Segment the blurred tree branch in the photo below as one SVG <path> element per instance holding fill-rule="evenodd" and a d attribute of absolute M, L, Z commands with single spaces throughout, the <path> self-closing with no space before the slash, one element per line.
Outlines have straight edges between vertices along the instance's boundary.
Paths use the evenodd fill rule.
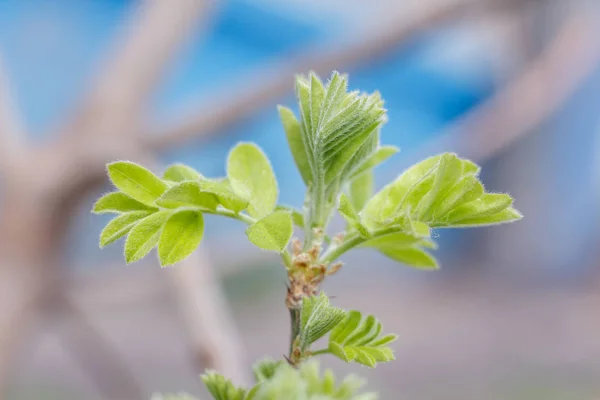
<path fill-rule="evenodd" d="M 304 51 L 248 74 L 239 80 L 244 86 L 234 84 L 230 89 L 223 88 L 210 102 L 193 108 L 197 111 L 182 117 L 180 121 L 157 132 L 146 132 L 142 136 L 148 147 L 154 150 L 162 150 L 180 145 L 192 139 L 209 137 L 235 121 L 245 118 L 292 91 L 293 78 L 298 72 L 311 70 L 327 76 L 333 69 L 344 70 L 372 62 L 384 56 L 394 49 L 398 48 L 418 34 L 448 21 L 455 21 L 472 12 L 492 8 L 518 7 L 524 0 L 452 0 L 443 2 L 433 7 L 423 7 L 422 11 L 405 23 L 400 23 L 394 18 L 389 18 L 363 37 L 357 37 L 345 46 L 328 46 Z"/>

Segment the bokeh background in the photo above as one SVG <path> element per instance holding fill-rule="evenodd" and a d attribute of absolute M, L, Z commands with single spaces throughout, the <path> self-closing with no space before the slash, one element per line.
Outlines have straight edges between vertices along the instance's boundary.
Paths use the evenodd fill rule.
<path fill-rule="evenodd" d="M 293 105 L 293 75 L 313 69 L 325 79 L 334 69 L 350 73 L 351 88 L 381 92 L 390 115 L 381 141 L 399 146 L 402 152 L 376 170 L 377 186 L 387 183 L 414 161 L 441 151 L 455 151 L 484 165 L 482 178 L 489 190 L 510 192 L 526 218 L 517 224 L 486 229 L 439 232 L 441 272 L 413 271 L 366 250 L 346 258 L 342 272 L 324 286 L 337 305 L 376 314 L 390 331 L 399 333 L 396 361 L 368 371 L 323 358 L 340 376 L 351 371 L 365 375 L 383 399 L 591 400 L 600 398 L 600 274 L 598 268 L 600 189 L 600 4 L 592 0 L 344 0 L 235 0 L 208 2 L 197 0 L 0 0 L 0 399 L 144 399 L 154 391 L 187 391 L 202 397 L 204 391 L 197 376 L 205 367 L 215 366 L 243 381 L 250 362 L 265 355 L 280 357 L 287 348 L 288 316 L 283 304 L 286 276 L 276 257 L 252 248 L 238 223 L 209 218 L 204 244 L 190 265 L 161 271 L 153 256 L 135 265 L 124 266 L 119 244 L 100 251 L 96 239 L 107 218 L 88 213 L 95 198 L 109 189 L 103 171 L 104 162 L 129 158 L 157 168 L 175 161 L 187 163 L 208 176 L 223 176 L 227 149 L 240 140 L 255 141 L 268 153 L 279 180 L 281 203 L 302 206 L 304 187 L 291 159 L 275 104 Z"/>

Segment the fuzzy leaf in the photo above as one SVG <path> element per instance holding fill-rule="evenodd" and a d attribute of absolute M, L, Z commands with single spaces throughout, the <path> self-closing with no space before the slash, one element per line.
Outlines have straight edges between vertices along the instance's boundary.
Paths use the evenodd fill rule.
<path fill-rule="evenodd" d="M 227 181 L 214 181 L 202 180 L 197 183 L 201 191 L 207 193 L 213 193 L 217 198 L 220 205 L 229 210 L 238 213 L 244 210 L 248 207 L 248 201 L 234 193 L 231 187 Z"/>
<path fill-rule="evenodd" d="M 295 162 L 304 182 L 308 186 L 312 180 L 312 173 L 308 159 L 308 153 L 302 137 L 301 127 L 293 112 L 288 107 L 278 106 L 280 116 L 287 138 L 288 144 Z"/>
<path fill-rule="evenodd" d="M 322 292 L 317 296 L 305 297 L 302 302 L 301 315 L 300 346 L 303 351 L 307 349 L 313 343 L 328 333 L 344 318 L 346 313 L 344 310 L 331 306 L 328 297 Z"/>
<path fill-rule="evenodd" d="M 475 176 L 471 175 L 466 175 L 455 184 L 449 191 L 446 196 L 441 199 L 433 211 L 433 215 L 432 219 L 435 221 L 443 220 L 443 217 L 447 215 L 448 212 L 460 205 L 466 203 L 473 201 L 483 196 L 485 190 L 483 186 Z"/>
<path fill-rule="evenodd" d="M 478 199 L 462 205 L 452 210 L 447 217 L 448 225 L 452 225 L 466 219 L 489 216 L 498 213 L 511 206 L 513 201 L 511 197 L 506 194 L 490 193 L 486 193 Z"/>
<path fill-rule="evenodd" d="M 372 315 L 365 317 L 358 311 L 349 311 L 343 321 L 342 320 L 332 331 L 329 338 L 329 349 L 334 355 L 347 362 L 356 362 L 374 368 L 377 362 L 387 362 L 394 359 L 393 350 L 386 345 L 397 339 L 395 335 L 380 336 L 382 328 L 381 323 Z"/>
<path fill-rule="evenodd" d="M 377 400 L 377 395 L 370 393 L 358 393 L 365 381 L 352 375 L 348 376 L 341 384 L 337 383 L 331 370 L 326 370 L 323 374 L 319 369 L 318 363 L 314 361 L 308 361 L 300 365 L 297 369 L 287 364 L 282 364 L 271 379 L 260 384 L 253 400 Z"/>
<path fill-rule="evenodd" d="M 423 196 L 419 199 L 417 208 L 414 214 L 415 219 L 423 221 L 428 221 L 436 207 L 437 207 L 459 180 L 461 178 L 463 166 L 460 159 L 454 154 L 447 153 L 442 155 L 438 163 L 433 180 L 433 184 L 430 190 Z"/>
<path fill-rule="evenodd" d="M 292 217 L 293 224 L 298 227 L 303 229 L 304 227 L 304 217 L 302 213 L 298 210 L 292 207 L 288 206 L 277 205 L 276 210 L 279 211 L 285 211 L 290 213 Z"/>
<path fill-rule="evenodd" d="M 134 199 L 148 205 L 153 205 L 155 200 L 163 194 L 169 186 L 147 169 L 135 163 L 126 161 L 119 161 L 107 165 L 108 173 L 111 180 L 117 188 Z"/>
<path fill-rule="evenodd" d="M 374 176 L 372 171 L 368 171 L 353 179 L 350 184 L 349 191 L 349 195 L 351 203 L 354 208 L 357 212 L 361 211 L 373 195 L 374 189 Z"/>
<path fill-rule="evenodd" d="M 159 211 L 141 220 L 130 232 L 125 243 L 125 259 L 128 264 L 135 262 L 141 259 L 146 255 L 158 244 L 161 232 L 164 225 L 172 213 L 172 211 Z"/>
<path fill-rule="evenodd" d="M 181 261 L 189 256 L 199 245 L 203 236 L 204 228 L 204 224 L 203 215 L 198 211 L 181 211 L 174 214 L 169 218 L 163 228 L 158 244 L 158 253 L 160 262 L 163 267 L 171 265 Z"/>
<path fill-rule="evenodd" d="M 198 172 L 192 168 L 186 165 L 182 164 L 175 164 L 168 166 L 163 175 L 163 179 L 175 182 L 192 181 L 203 179 L 203 176 Z"/>
<path fill-rule="evenodd" d="M 474 227 L 486 226 L 491 225 L 496 225 L 506 223 L 514 222 L 520 220 L 523 216 L 519 211 L 512 207 L 509 207 L 495 214 L 472 217 L 464 219 L 458 222 L 452 223 L 451 227 L 461 228 Z"/>
<path fill-rule="evenodd" d="M 258 382 L 265 381 L 271 379 L 274 375 L 276 371 L 283 363 L 282 361 L 276 361 L 272 359 L 267 358 L 256 362 L 253 366 L 253 373 L 256 381 Z"/>
<path fill-rule="evenodd" d="M 209 393 L 213 396 L 214 400 L 244 400 L 246 396 L 246 389 L 236 387 L 230 380 L 213 371 L 208 371 L 200 377 L 205 385 Z"/>
<path fill-rule="evenodd" d="M 438 264 L 434 257 L 419 247 L 436 248 L 435 243 L 424 237 L 403 232 L 396 232 L 385 235 L 378 236 L 369 240 L 362 244 L 363 247 L 371 247 L 377 249 L 383 254 L 397 261 L 416 268 L 425 269 L 438 269 Z M 426 234 L 430 234 L 428 228 Z"/>
<path fill-rule="evenodd" d="M 254 144 L 248 143 L 240 143 L 231 150 L 228 158 L 227 167 L 227 171 L 229 182 L 235 193 L 249 202 L 248 211 L 250 215 L 256 218 L 261 218 L 269 214 L 275 209 L 278 197 L 278 188 L 276 178 L 271 167 L 269 160 L 259 147 Z"/>
<path fill-rule="evenodd" d="M 162 207 L 168 208 L 191 207 L 208 210 L 216 210 L 219 203 L 219 199 L 214 193 L 202 191 L 200 183 L 192 181 L 183 181 L 169 188 L 155 203 Z"/>
<path fill-rule="evenodd" d="M 247 228 L 246 233 L 250 241 L 258 247 L 267 250 L 282 252 L 285 248 L 290 240 L 293 232 L 293 227 L 292 218 L 289 212 L 285 211 L 275 211 Z"/>
<path fill-rule="evenodd" d="M 100 235 L 100 246 L 101 248 L 114 242 L 128 233 L 139 221 L 141 219 L 152 213 L 149 211 L 132 211 L 120 215 L 111 220 L 102 231 Z"/>
<path fill-rule="evenodd" d="M 357 230 L 362 237 L 369 237 L 370 233 L 366 227 L 360 222 L 360 219 L 349 200 L 345 193 L 340 194 L 338 210 L 347 222 L 353 229 Z"/>
<path fill-rule="evenodd" d="M 123 213 L 132 211 L 153 210 L 157 210 L 157 209 L 146 205 L 121 192 L 113 192 L 104 195 L 95 202 L 92 212 L 97 214 L 108 213 Z"/>

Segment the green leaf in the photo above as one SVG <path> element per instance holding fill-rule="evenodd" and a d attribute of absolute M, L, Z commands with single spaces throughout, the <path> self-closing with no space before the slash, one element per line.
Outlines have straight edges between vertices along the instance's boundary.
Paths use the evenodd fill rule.
<path fill-rule="evenodd" d="M 167 189 L 168 185 L 150 171 L 143 167 L 132 162 L 122 161 L 107 164 L 108 173 L 111 180 L 117 188 L 134 199 L 148 205 L 153 205 L 155 200 L 163 194 Z"/>
<path fill-rule="evenodd" d="M 305 297 L 302 302 L 301 315 L 300 344 L 302 351 L 306 350 L 313 343 L 328 333 L 344 318 L 346 313 L 344 310 L 331 306 L 328 297 L 322 292 L 317 296 Z"/>
<path fill-rule="evenodd" d="M 430 190 L 418 200 L 418 206 L 414 214 L 414 218 L 418 220 L 425 221 L 429 220 L 433 211 L 441 203 L 441 199 L 445 198 L 450 191 L 460 179 L 463 172 L 463 165 L 460 159 L 454 154 L 449 153 L 442 155 L 438 163 L 433 180 L 433 184 Z"/>
<path fill-rule="evenodd" d="M 358 214 L 357 214 L 345 193 L 340 194 L 338 210 L 347 222 L 353 229 L 357 230 L 362 237 L 366 238 L 370 236 L 370 232 L 360 221 Z"/>
<path fill-rule="evenodd" d="M 306 148 L 302 137 L 301 126 L 299 122 L 296 118 L 292 110 L 286 107 L 278 106 L 278 110 L 282 121 L 287 138 L 288 144 L 295 162 L 304 182 L 308 186 L 312 180 L 312 173 L 308 159 L 308 152 Z"/>
<path fill-rule="evenodd" d="M 128 264 L 135 262 L 141 259 L 151 251 L 158 243 L 162 229 L 167 220 L 171 215 L 173 211 L 159 211 L 141 220 L 130 232 L 126 240 L 124 249 L 125 259 Z"/>
<path fill-rule="evenodd" d="M 343 321 L 342 320 L 332 331 L 329 338 L 329 348 L 330 352 L 339 358 L 347 362 L 354 362 L 371 367 L 375 367 L 376 363 L 388 362 L 394 359 L 393 350 L 387 346 L 390 343 L 396 339 L 396 335 L 392 335 L 380 336 L 382 329 L 381 323 L 372 315 L 365 317 L 358 311 L 349 311 Z"/>
<path fill-rule="evenodd" d="M 351 179 L 355 178 L 368 171 L 374 168 L 388 159 L 400 151 L 399 147 L 393 146 L 382 146 L 369 155 L 364 161 L 353 170 L 350 177 Z"/>
<path fill-rule="evenodd" d="M 432 218 L 433 222 L 442 220 L 451 210 L 462 204 L 473 201 L 483 196 L 485 190 L 483 186 L 475 176 L 471 175 L 467 175 L 458 181 L 451 189 L 446 196 L 441 199 L 433 211 L 433 216 Z"/>
<path fill-rule="evenodd" d="M 210 370 L 201 376 L 201 378 L 210 394 L 212 395 L 215 400 L 244 400 L 246 396 L 246 389 L 236 387 L 232 382 L 216 372 Z"/>
<path fill-rule="evenodd" d="M 489 216 L 500 212 L 512 205 L 513 200 L 508 194 L 486 193 L 476 200 L 469 202 L 458 207 L 449 212 L 447 217 L 448 225 L 452 225 L 466 219 Z"/>
<path fill-rule="evenodd" d="M 257 362 L 253 365 L 253 373 L 256 381 L 259 382 L 270 380 L 274 375 L 276 371 L 283 363 L 282 361 L 276 361 L 270 358 L 266 358 Z"/>
<path fill-rule="evenodd" d="M 114 242 L 128 233 L 139 221 L 141 219 L 152 213 L 149 211 L 134 211 L 125 213 L 118 216 L 111 220 L 102 231 L 100 235 L 100 247 L 103 247 Z"/>
<path fill-rule="evenodd" d="M 356 211 L 360 212 L 373 195 L 374 189 L 374 177 L 372 171 L 368 171 L 355 178 L 350 184 L 349 190 L 349 194 L 351 202 L 353 206 Z"/>
<path fill-rule="evenodd" d="M 219 198 L 214 193 L 206 191 L 202 191 L 200 183 L 191 181 L 185 181 L 176 184 L 168 189 L 160 198 L 156 200 L 156 204 L 162 207 L 167 208 L 192 207 L 201 209 L 215 211 L 219 203 Z"/>
<path fill-rule="evenodd" d="M 381 228 L 387 226 L 401 210 L 401 206 L 408 203 L 406 197 L 414 186 L 420 183 L 423 185 L 424 178 L 432 174 L 434 169 L 438 163 L 441 155 L 438 155 L 424 160 L 412 166 L 405 171 L 393 182 L 387 185 L 370 200 L 365 206 L 361 213 L 362 222 L 366 226 L 371 229 Z"/>
<path fill-rule="evenodd" d="M 248 211 L 250 215 L 256 218 L 261 218 L 269 214 L 275 209 L 278 197 L 278 188 L 276 178 L 273 172 L 269 161 L 261 149 L 254 144 L 248 143 L 240 143 L 232 149 L 229 155 L 227 165 L 227 172 L 230 184 L 236 194 L 245 199 L 249 202 Z"/>
<path fill-rule="evenodd" d="M 203 236 L 204 228 L 204 224 L 203 215 L 198 211 L 181 211 L 174 214 L 168 219 L 162 231 L 158 244 L 158 253 L 160 262 L 163 267 L 171 265 L 181 261 L 189 256 L 199 245 Z"/>
<path fill-rule="evenodd" d="M 200 180 L 204 178 L 201 174 L 192 168 L 186 165 L 182 164 L 175 164 L 168 166 L 163 175 L 163 179 L 175 182 L 192 181 Z"/>
<path fill-rule="evenodd" d="M 302 363 L 297 369 L 287 364 L 282 364 L 276 371 L 272 378 L 261 383 L 253 400 L 377 400 L 377 395 L 370 393 L 358 393 L 366 381 L 353 375 L 348 376 L 342 383 L 338 384 L 332 371 L 327 369 L 322 374 L 316 361 L 312 360 Z"/>
<path fill-rule="evenodd" d="M 248 207 L 248 201 L 234 193 L 231 187 L 227 181 L 212 181 L 205 180 L 197 182 L 202 192 L 213 193 L 217 198 L 220 205 L 229 210 L 238 213 L 244 210 Z"/>
<path fill-rule="evenodd" d="M 412 267 L 423 269 L 438 269 L 438 264 L 434 257 L 419 247 L 436 248 L 435 243 L 425 237 L 403 232 L 396 232 L 388 234 L 375 237 L 363 243 L 361 247 L 370 247 L 376 249 L 388 257 Z M 428 227 L 426 234 L 429 234 Z"/>
<path fill-rule="evenodd" d="M 519 211 L 512 207 L 509 207 L 497 213 L 489 215 L 479 216 L 464 219 L 458 222 L 453 223 L 450 227 L 462 228 L 473 227 L 477 227 L 502 224 L 518 221 L 524 217 Z"/>
<path fill-rule="evenodd" d="M 156 208 L 150 207 L 140 202 L 121 192 L 113 192 L 104 195 L 95 202 L 92 212 L 97 214 L 108 213 L 123 213 L 132 211 L 151 210 L 156 210 Z"/>
<path fill-rule="evenodd" d="M 283 211 L 275 211 L 247 228 L 246 233 L 250 241 L 258 247 L 267 250 L 282 252 L 286 247 L 291 238 L 293 231 L 293 227 L 292 218 L 289 212 Z"/>
<path fill-rule="evenodd" d="M 288 206 L 278 205 L 276 208 L 277 211 L 285 211 L 290 213 L 292 217 L 293 224 L 298 227 L 304 229 L 304 217 L 302 213 L 298 210 L 292 207 Z"/>

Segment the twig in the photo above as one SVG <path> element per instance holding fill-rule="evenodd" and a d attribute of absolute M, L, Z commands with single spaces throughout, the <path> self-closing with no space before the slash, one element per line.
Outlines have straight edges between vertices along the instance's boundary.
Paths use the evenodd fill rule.
<path fill-rule="evenodd" d="M 141 112 L 162 74 L 177 52 L 191 35 L 192 29 L 197 26 L 200 20 L 209 14 L 207 11 L 210 0 L 145 0 L 135 8 L 130 21 L 126 24 L 127 29 L 122 40 L 118 41 L 118 45 L 108 57 L 106 64 L 92 89 L 84 99 L 76 121 L 65 131 L 74 135 L 80 135 L 88 131 L 89 125 L 100 125 L 88 134 L 95 136 L 98 130 L 106 127 L 99 123 L 106 116 L 120 125 L 103 130 L 102 136 L 113 135 L 119 136 L 136 134 L 134 129 L 126 129 L 132 119 L 138 120 Z"/>
<path fill-rule="evenodd" d="M 328 74 L 335 69 L 345 69 L 369 62 L 386 55 L 393 49 L 398 47 L 416 35 L 442 22 L 460 17 L 475 6 L 482 7 L 488 4 L 494 5 L 502 3 L 495 0 L 454 0 L 427 11 L 405 24 L 399 23 L 396 19 L 385 23 L 363 39 L 358 38 L 349 45 L 337 49 L 330 46 L 306 51 L 261 69 L 240 79 L 246 86 L 240 89 L 240 85 L 233 85 L 229 90 L 223 89 L 217 99 L 211 100 L 211 105 L 204 105 L 205 111 L 186 116 L 178 123 L 158 132 L 151 132 L 141 135 L 146 141 L 148 147 L 155 150 L 161 150 L 179 145 L 191 139 L 209 136 L 231 123 L 246 117 L 291 91 L 294 74 L 310 70 L 323 74 Z"/>

